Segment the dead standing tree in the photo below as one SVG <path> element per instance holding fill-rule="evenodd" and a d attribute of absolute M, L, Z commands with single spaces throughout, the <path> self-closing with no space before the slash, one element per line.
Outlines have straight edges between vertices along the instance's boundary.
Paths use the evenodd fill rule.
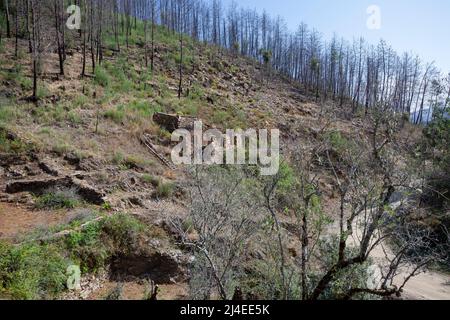
<path fill-rule="evenodd" d="M 31 20 L 32 38 L 31 36 L 32 42 L 32 50 L 31 54 L 32 58 L 33 82 L 33 91 L 31 99 L 33 101 L 38 101 L 37 91 L 38 69 L 38 65 L 40 61 L 41 48 L 41 44 L 40 37 L 41 39 L 40 30 L 40 10 L 41 10 L 37 0 L 30 0 Z"/>
<path fill-rule="evenodd" d="M 190 225 L 187 229 L 180 220 L 172 222 L 180 235 L 180 244 L 193 250 L 196 258 L 193 264 L 192 278 L 190 284 L 192 297 L 206 299 L 217 296 L 224 300 L 229 299 L 235 290 L 233 286 L 237 277 L 243 270 L 243 258 L 245 253 L 246 245 L 259 229 L 262 217 L 259 212 L 260 208 L 251 189 L 245 183 L 246 175 L 241 169 L 226 169 L 218 167 L 201 168 L 197 167 L 193 172 L 193 182 L 190 187 L 191 209 L 189 217 Z"/>

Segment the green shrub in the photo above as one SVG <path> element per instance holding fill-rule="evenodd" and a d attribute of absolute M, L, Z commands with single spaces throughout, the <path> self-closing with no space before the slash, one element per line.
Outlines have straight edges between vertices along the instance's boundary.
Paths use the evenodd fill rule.
<path fill-rule="evenodd" d="M 31 150 L 32 148 L 21 140 L 16 138 L 14 139 L 10 139 L 10 137 L 8 137 L 6 132 L 0 127 L 0 152 L 9 153 L 13 153 L 18 154 L 25 153 Z"/>
<path fill-rule="evenodd" d="M 52 146 L 52 151 L 56 153 L 57 155 L 62 156 L 68 153 L 71 149 L 71 147 L 66 143 L 61 141 L 57 141 L 55 145 Z"/>
<path fill-rule="evenodd" d="M 122 106 L 119 106 L 115 108 L 117 109 L 112 109 L 108 110 L 104 113 L 104 117 L 108 119 L 110 119 L 116 123 L 119 124 L 123 123 L 125 116 L 125 112 Z"/>
<path fill-rule="evenodd" d="M 112 162 L 117 165 L 121 165 L 123 162 L 125 157 L 124 156 L 122 152 L 118 151 L 114 153 L 112 158 Z"/>
<path fill-rule="evenodd" d="M 83 94 L 81 94 L 77 96 L 74 101 L 74 105 L 77 107 L 83 107 L 87 104 L 89 100 L 87 96 Z"/>
<path fill-rule="evenodd" d="M 128 105 L 127 108 L 132 110 L 138 113 L 140 116 L 145 117 L 151 117 L 157 112 L 161 112 L 161 107 L 159 106 L 153 105 L 148 101 L 134 101 Z"/>
<path fill-rule="evenodd" d="M 47 299 L 54 298 L 65 289 L 67 279 L 66 270 L 68 263 L 60 253 L 57 247 L 53 245 L 45 245 L 29 244 L 18 246 L 13 246 L 0 242 L 0 293 L 14 299 Z"/>
<path fill-rule="evenodd" d="M 81 124 L 82 122 L 82 120 L 80 116 L 77 111 L 71 110 L 67 115 L 67 120 L 73 124 Z"/>
<path fill-rule="evenodd" d="M 38 99 L 41 99 L 45 98 L 51 94 L 47 88 L 44 83 L 40 83 L 37 87 L 37 90 L 36 95 Z"/>
<path fill-rule="evenodd" d="M 60 190 L 54 189 L 50 189 L 45 193 L 37 198 L 35 205 L 37 209 L 62 209 L 66 208 L 69 209 L 74 208 L 80 204 L 80 199 L 75 189 L 64 189 Z"/>
<path fill-rule="evenodd" d="M 95 83 L 103 87 L 108 87 L 110 82 L 110 79 L 108 74 L 105 69 L 100 66 L 96 68 L 95 73 Z"/>
<path fill-rule="evenodd" d="M 341 133 L 336 131 L 335 131 L 328 133 L 328 140 L 330 141 L 331 145 L 336 151 L 341 152 L 347 149 L 349 145 L 349 141 L 344 137 L 343 137 Z"/>
<path fill-rule="evenodd" d="M 160 198 L 167 198 L 171 196 L 173 192 L 174 186 L 172 183 L 167 183 L 160 181 L 160 182 L 157 187 L 156 194 L 157 197 Z"/>
<path fill-rule="evenodd" d="M 136 219 L 126 214 L 116 214 L 101 221 L 92 223 L 82 230 L 71 234 L 65 241 L 66 248 L 71 252 L 71 258 L 79 263 L 83 272 L 96 272 L 105 267 L 112 257 L 124 253 L 128 253 L 132 251 L 138 243 L 138 236 L 145 231 L 145 227 Z"/>
<path fill-rule="evenodd" d="M 18 81 L 20 86 L 21 86 L 22 90 L 31 90 L 33 87 L 33 83 L 32 79 L 31 79 L 27 77 L 20 77 Z"/>
<path fill-rule="evenodd" d="M 160 183 L 160 179 L 155 177 L 151 175 L 146 174 L 142 176 L 142 181 L 149 184 L 153 185 L 154 187 L 158 187 L 158 186 Z"/>
<path fill-rule="evenodd" d="M 66 237 L 51 243 L 32 243 L 14 246 L 0 241 L 0 298 L 19 299 L 50 299 L 55 298 L 66 289 L 67 279 L 66 271 L 69 265 L 78 264 L 84 273 L 95 272 L 105 267 L 114 256 L 135 252 L 140 236 L 146 233 L 146 227 L 140 222 L 131 216 L 124 214 L 117 214 L 103 220 L 90 223 L 83 228 L 71 233 Z M 71 227 L 75 227 L 87 218 L 83 213 L 82 218 L 70 222 L 71 226 L 60 226 L 57 230 L 64 230 Z M 88 217 L 92 217 L 89 212 Z"/>
<path fill-rule="evenodd" d="M 229 118 L 229 114 L 225 111 L 220 110 L 215 112 L 212 119 L 214 123 L 218 124 L 222 124 Z"/>
<path fill-rule="evenodd" d="M 4 124 L 8 123 L 14 119 L 16 118 L 17 112 L 17 107 L 11 105 L 7 99 L 2 99 L 4 98 L 0 97 L 0 124 Z"/>

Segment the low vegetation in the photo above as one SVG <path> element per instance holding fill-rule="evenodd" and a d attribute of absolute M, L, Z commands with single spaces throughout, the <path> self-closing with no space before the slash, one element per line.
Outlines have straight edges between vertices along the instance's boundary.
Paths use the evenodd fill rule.
<path fill-rule="evenodd" d="M 36 208 L 41 210 L 45 209 L 49 210 L 64 209 L 72 209 L 76 207 L 81 204 L 81 200 L 79 195 L 77 194 L 77 190 L 68 188 L 60 189 L 53 188 L 49 190 L 45 191 L 43 195 L 37 197 L 36 202 Z"/>
<path fill-rule="evenodd" d="M 68 228 L 74 230 L 66 237 L 60 240 L 48 241 L 41 244 L 32 242 L 19 245 L 13 245 L 0 241 L 0 297 L 18 299 L 52 299 L 67 290 L 67 268 L 71 265 L 80 265 L 83 274 L 97 272 L 106 267 L 113 256 L 135 250 L 140 237 L 145 235 L 147 227 L 133 217 L 123 214 L 117 214 L 97 222 L 93 222 L 79 230 L 75 228 L 82 223 L 78 218 L 65 226 L 59 226 L 59 229 Z"/>

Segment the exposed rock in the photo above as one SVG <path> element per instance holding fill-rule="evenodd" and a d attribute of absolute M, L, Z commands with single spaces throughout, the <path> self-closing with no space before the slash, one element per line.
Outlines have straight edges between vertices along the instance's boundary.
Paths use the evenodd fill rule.
<path fill-rule="evenodd" d="M 38 167 L 31 165 L 26 165 L 24 168 L 27 173 L 28 176 L 36 176 L 40 174 L 41 172 Z"/>
<path fill-rule="evenodd" d="M 24 156 L 11 154 L 1 153 L 0 154 L 0 166 L 8 167 L 9 166 L 18 165 L 22 165 L 26 164 L 28 159 Z"/>
<path fill-rule="evenodd" d="M 162 113 L 154 113 L 153 119 L 157 124 L 164 128 L 171 133 L 176 130 L 179 129 L 193 130 L 194 126 L 194 122 L 199 119 L 192 117 L 183 117 L 181 116 Z"/>
<path fill-rule="evenodd" d="M 186 276 L 182 266 L 184 263 L 180 253 L 164 253 L 156 251 L 152 251 L 148 250 L 148 252 L 139 253 L 115 257 L 112 262 L 111 267 L 111 277 L 114 279 L 125 279 L 130 277 L 143 278 L 150 278 L 158 284 L 169 284 L 184 280 Z"/>
<path fill-rule="evenodd" d="M 90 203 L 100 205 L 104 203 L 104 194 L 88 184 L 87 182 L 80 180 L 74 177 L 52 178 L 43 177 L 39 178 L 9 182 L 6 187 L 6 192 L 11 193 L 28 192 L 36 194 L 41 194 L 50 188 L 57 187 L 76 188 L 78 194 L 85 200 Z"/>
<path fill-rule="evenodd" d="M 95 159 L 90 157 L 90 158 L 81 159 L 77 165 L 76 166 L 77 170 L 88 171 L 96 170 L 100 168 L 102 165 L 101 161 Z"/>
<path fill-rule="evenodd" d="M 11 178 L 23 178 L 28 175 L 27 174 L 22 166 L 12 166 L 14 167 L 10 167 L 8 171 L 7 176 Z"/>
<path fill-rule="evenodd" d="M 79 165 L 81 160 L 75 153 L 71 152 L 67 154 L 66 154 L 64 158 L 70 165 L 77 166 Z"/>
<path fill-rule="evenodd" d="M 167 131 L 172 132 L 178 129 L 179 125 L 180 117 L 176 115 L 172 115 L 161 113 L 155 113 L 153 117 L 154 122 L 156 123 L 167 130 Z"/>
<path fill-rule="evenodd" d="M 58 170 L 56 163 L 51 161 L 47 159 L 46 159 L 39 162 L 39 166 L 43 172 L 56 177 L 60 175 L 60 170 Z"/>
<path fill-rule="evenodd" d="M 49 188 L 57 186 L 61 186 L 70 187 L 72 183 L 71 179 L 68 176 L 63 178 L 39 178 L 15 181 L 8 183 L 6 187 L 6 192 L 10 193 L 29 192 L 39 194 L 45 190 Z"/>
<path fill-rule="evenodd" d="M 87 201 L 94 204 L 101 205 L 104 203 L 104 199 L 105 194 L 91 186 L 86 182 L 73 177 L 72 181 L 73 185 L 74 186 L 78 189 L 78 193 Z"/>

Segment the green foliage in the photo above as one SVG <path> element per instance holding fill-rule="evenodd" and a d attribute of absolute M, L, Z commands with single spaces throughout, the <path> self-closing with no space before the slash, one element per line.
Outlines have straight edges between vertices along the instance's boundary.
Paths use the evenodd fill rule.
<path fill-rule="evenodd" d="M 17 107 L 13 106 L 11 102 L 8 100 L 4 98 L 0 97 L 0 126 L 6 124 L 15 119 L 16 119 L 17 115 Z"/>
<path fill-rule="evenodd" d="M 28 145 L 21 140 L 17 138 L 11 139 L 4 130 L 0 127 L 0 152 L 7 153 L 13 153 L 18 154 L 25 153 L 31 150 L 33 148 L 29 145 Z"/>
<path fill-rule="evenodd" d="M 120 283 L 108 293 L 104 299 L 104 300 L 111 301 L 122 300 L 123 290 L 123 285 L 124 284 Z"/>
<path fill-rule="evenodd" d="M 119 106 L 114 109 L 111 109 L 104 112 L 104 117 L 113 121 L 118 124 L 122 124 L 124 120 L 125 116 L 125 112 L 122 106 Z"/>
<path fill-rule="evenodd" d="M 146 227 L 133 217 L 123 214 L 118 214 L 99 221 L 88 224 L 82 229 L 71 233 L 65 238 L 53 243 L 32 243 L 20 245 L 11 245 L 0 241 L 0 296 L 15 299 L 50 299 L 55 298 L 66 289 L 67 276 L 66 272 L 68 265 L 79 264 L 84 272 L 94 272 L 106 266 L 112 257 L 119 254 L 131 252 L 138 243 L 138 237 L 146 232 Z M 73 227 L 82 222 L 76 220 L 69 224 Z M 60 229 L 68 228 L 69 226 L 61 226 Z"/>
<path fill-rule="evenodd" d="M 119 105 L 112 109 L 108 110 L 104 113 L 104 117 L 110 119 L 118 124 L 123 124 L 126 118 L 129 122 L 138 123 L 144 119 L 151 119 L 154 113 L 161 111 L 161 107 L 157 105 L 152 104 L 148 101 L 142 100 L 136 100 L 126 105 Z"/>
<path fill-rule="evenodd" d="M 52 147 L 52 151 L 56 153 L 57 155 L 62 156 L 66 154 L 70 151 L 71 151 L 71 146 L 69 146 L 66 142 L 58 140 Z"/>
<path fill-rule="evenodd" d="M 131 216 L 124 214 L 116 214 L 98 222 L 94 222 L 89 224 L 81 230 L 71 233 L 64 241 L 64 249 L 70 253 L 71 258 L 79 263 L 83 272 L 96 272 L 105 267 L 113 256 L 122 253 L 129 253 L 137 245 L 139 235 L 145 233 L 145 226 L 140 222 Z"/>
<path fill-rule="evenodd" d="M 213 115 L 212 120 L 214 123 L 224 125 L 224 122 L 229 119 L 229 115 L 228 112 L 221 110 L 217 110 Z"/>
<path fill-rule="evenodd" d="M 272 58 L 272 51 L 270 50 L 261 49 L 260 51 L 260 55 L 262 56 L 264 64 L 267 65 L 269 64 Z"/>
<path fill-rule="evenodd" d="M 434 115 L 434 119 L 430 125 L 424 129 L 424 136 L 425 140 L 424 142 L 426 146 L 433 154 L 432 158 L 435 164 L 447 171 L 450 175 L 450 143 L 449 145 L 450 137 L 450 120 L 448 116 L 450 112 L 450 108 L 447 108 L 440 111 L 436 111 Z"/>
<path fill-rule="evenodd" d="M 82 120 L 80 116 L 78 111 L 74 110 L 71 111 L 67 113 L 67 119 L 70 123 L 75 124 L 81 124 L 82 122 Z"/>
<path fill-rule="evenodd" d="M 172 183 L 168 183 L 166 182 L 160 181 L 157 187 L 156 192 L 156 197 L 161 198 L 167 198 L 171 196 L 173 192 L 174 186 Z"/>
<path fill-rule="evenodd" d="M 343 151 L 348 147 L 349 143 L 349 141 L 344 137 L 343 137 L 341 133 L 336 131 L 335 131 L 328 133 L 328 138 L 330 142 L 332 147 L 338 152 Z"/>
<path fill-rule="evenodd" d="M 291 192 L 296 182 L 296 179 L 295 174 L 293 170 L 286 162 L 281 162 L 278 174 L 280 177 L 278 184 L 278 187 L 279 191 L 289 193 L 287 192 Z"/>
<path fill-rule="evenodd" d="M 141 177 L 141 178 L 144 183 L 150 184 L 156 187 L 160 184 L 160 179 L 157 178 L 151 175 L 146 174 Z"/>
<path fill-rule="evenodd" d="M 325 300 L 342 299 L 344 294 L 348 292 L 348 288 L 366 288 L 368 280 L 372 275 L 369 271 L 369 267 L 372 263 L 370 259 L 363 264 L 355 264 L 342 270 L 335 276 L 330 284 L 319 298 Z M 322 262 L 326 270 L 335 264 L 338 259 L 338 255 L 339 241 L 338 237 L 333 237 L 319 241 L 319 249 L 318 256 L 322 257 Z M 310 279 L 314 287 L 323 274 L 319 272 L 314 272 L 310 274 Z M 359 294 L 353 297 L 355 299 L 361 299 L 366 300 L 375 299 L 377 298 L 369 294 Z M 359 253 L 357 248 L 347 248 L 346 255 L 350 257 L 355 256 Z"/>
<path fill-rule="evenodd" d="M 311 57 L 310 65 L 312 70 L 316 72 L 319 72 L 320 68 L 320 60 L 318 58 L 314 57 L 312 59 Z"/>
<path fill-rule="evenodd" d="M 450 217 L 448 209 L 450 205 L 449 195 L 450 191 L 450 120 L 448 116 L 450 108 L 442 108 L 436 109 L 433 116 L 433 120 L 423 131 L 423 139 L 419 149 L 418 156 L 420 163 L 427 163 L 425 172 L 422 172 L 426 178 L 427 186 L 423 192 L 420 200 L 427 209 L 427 216 L 421 219 L 419 223 L 411 221 L 410 226 L 428 235 L 423 240 L 423 244 L 418 252 L 425 254 L 432 254 L 441 258 L 438 262 L 438 267 L 448 271 L 450 268 L 450 256 L 448 253 L 450 249 L 450 244 L 448 231 L 450 227 Z M 403 235 L 404 239 L 409 239 L 409 233 Z M 417 170 L 423 170 L 424 166 L 420 165 Z M 412 257 L 418 253 L 416 252 L 411 252 Z M 422 231 L 426 228 L 426 232 Z"/>
<path fill-rule="evenodd" d="M 142 101 L 134 101 L 129 104 L 126 108 L 135 112 L 139 115 L 138 116 L 150 118 L 155 114 L 153 113 L 161 112 L 161 110 L 160 106 L 154 105 L 152 105 L 149 101 L 145 101 L 141 100 Z"/>
<path fill-rule="evenodd" d="M 108 87 L 110 83 L 110 78 L 108 74 L 104 68 L 100 66 L 98 66 L 95 71 L 95 83 L 103 87 Z"/>
<path fill-rule="evenodd" d="M 76 190 L 72 189 L 63 189 L 59 190 L 55 189 L 51 189 L 42 195 L 37 198 L 35 205 L 37 209 L 53 209 L 51 210 L 60 209 L 70 209 L 74 208 L 80 204 L 80 199 L 76 192 Z"/>
<path fill-rule="evenodd" d="M 81 124 L 82 120 L 78 109 L 71 110 L 71 106 L 67 103 L 62 103 L 52 104 L 48 103 L 43 105 L 36 109 L 32 111 L 35 121 L 40 124 L 45 124 L 49 125 L 54 124 L 59 124 L 66 121 L 72 124 Z M 84 104 L 81 100 L 88 98 L 81 98 L 79 102 L 77 97 L 75 104 L 77 106 Z M 84 97 L 83 95 L 79 97 Z"/>
<path fill-rule="evenodd" d="M 132 168 L 143 167 L 149 166 L 153 164 L 153 162 L 145 159 L 138 155 L 129 155 L 125 156 L 121 151 L 116 151 L 113 155 L 111 160 L 113 164 L 120 166 L 122 169 L 127 170 Z"/>
<path fill-rule="evenodd" d="M 11 68 L 1 72 L 1 73 L 5 79 L 5 80 L 13 82 L 18 86 L 22 88 L 22 90 L 31 90 L 33 84 L 32 79 L 25 75 L 24 74 L 23 69 L 23 65 L 18 63 L 15 63 L 13 67 Z"/>
<path fill-rule="evenodd" d="M 147 160 L 142 157 L 139 155 L 129 155 L 122 161 L 122 165 L 126 167 L 127 169 L 134 168 L 141 168 L 153 165 L 154 163 L 153 161 Z"/>
<path fill-rule="evenodd" d="M 29 244 L 18 246 L 11 245 L 0 242 L 0 297 L 3 295 L 15 299 L 50 299 L 55 297 L 65 289 L 67 279 L 66 270 L 68 263 L 58 251 L 57 247 L 53 245 L 45 245 Z"/>
<path fill-rule="evenodd" d="M 124 56 L 120 56 L 117 61 L 113 64 L 108 62 L 106 62 L 104 66 L 107 69 L 113 80 L 112 82 L 111 89 L 115 92 L 129 92 L 134 89 L 134 85 L 129 74 L 127 74 L 132 67 L 129 63 Z"/>
<path fill-rule="evenodd" d="M 249 269 L 248 273 L 243 276 L 240 284 L 243 291 L 251 293 L 257 297 L 272 300 L 278 300 L 283 299 L 282 293 L 283 291 L 283 281 L 279 269 L 279 265 L 276 260 L 271 258 L 255 261 Z M 292 300 L 296 300 L 301 299 L 301 291 L 298 285 L 300 282 L 299 275 L 299 271 L 291 268 L 287 267 L 286 273 L 291 275 L 291 289 L 288 295 L 287 299 Z"/>
<path fill-rule="evenodd" d="M 37 87 L 37 90 L 36 95 L 38 99 L 43 99 L 50 95 L 50 93 L 48 89 L 44 83 L 39 83 Z"/>
<path fill-rule="evenodd" d="M 78 94 L 74 101 L 74 106 L 83 108 L 89 101 L 89 98 L 85 95 L 84 94 L 80 94 L 79 96 Z"/>
<path fill-rule="evenodd" d="M 122 163 L 125 157 L 124 156 L 122 152 L 120 151 L 116 151 L 118 152 L 115 152 L 112 158 L 112 162 L 117 165 L 123 164 Z"/>

